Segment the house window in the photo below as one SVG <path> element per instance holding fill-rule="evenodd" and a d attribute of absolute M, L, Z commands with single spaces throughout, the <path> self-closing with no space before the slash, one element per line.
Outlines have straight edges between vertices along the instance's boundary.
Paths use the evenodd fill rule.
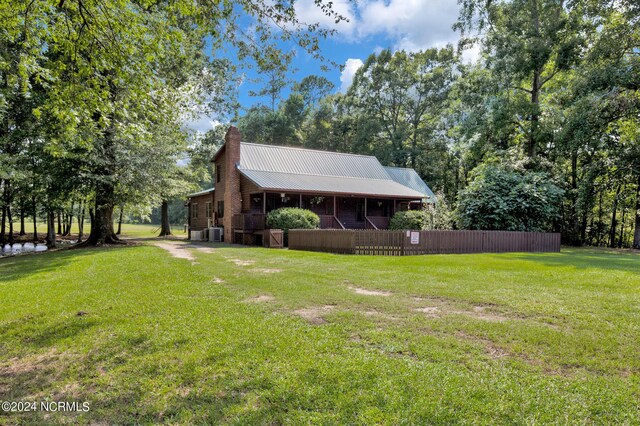
<path fill-rule="evenodd" d="M 212 202 L 207 202 L 206 205 L 206 216 L 207 218 L 211 218 L 212 216 Z"/>
<path fill-rule="evenodd" d="M 222 178 L 222 169 L 221 165 L 216 165 L 216 182 L 221 182 Z"/>
<path fill-rule="evenodd" d="M 217 206 L 217 211 L 219 219 L 224 217 L 224 201 L 218 201 Z"/>
<path fill-rule="evenodd" d="M 197 219 L 198 217 L 198 208 L 197 210 L 198 204 L 196 203 L 192 203 L 191 206 L 191 215 L 192 219 Z"/>

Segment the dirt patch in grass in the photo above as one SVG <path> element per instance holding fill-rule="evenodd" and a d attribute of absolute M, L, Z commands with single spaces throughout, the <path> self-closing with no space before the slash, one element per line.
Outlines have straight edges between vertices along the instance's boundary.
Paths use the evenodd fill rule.
<path fill-rule="evenodd" d="M 266 274 L 279 273 L 283 271 L 281 269 L 271 268 L 252 268 L 251 271 L 263 274 Z"/>
<path fill-rule="evenodd" d="M 192 253 L 187 250 L 186 251 L 187 245 L 183 244 L 179 244 L 166 242 L 155 242 L 154 245 L 167 251 L 172 256 L 176 258 L 185 259 L 195 263 L 195 258 Z"/>
<path fill-rule="evenodd" d="M 453 313 L 471 316 L 476 319 L 493 322 L 500 322 L 505 321 L 511 319 L 501 314 L 486 311 L 485 306 L 474 306 L 472 311 L 455 311 L 451 313 Z"/>
<path fill-rule="evenodd" d="M 399 318 L 395 316 L 382 312 L 375 310 L 367 310 L 363 311 L 359 311 L 364 315 L 368 317 L 375 318 L 377 318 L 387 320 L 397 321 Z"/>
<path fill-rule="evenodd" d="M 492 322 L 500 322 L 509 320 L 513 318 L 494 312 L 486 310 L 490 307 L 495 306 L 491 304 L 485 305 L 478 305 L 465 309 L 455 305 L 449 301 L 443 298 L 433 298 L 415 297 L 411 300 L 421 303 L 429 304 L 426 306 L 420 306 L 413 309 L 414 311 L 423 313 L 430 317 L 437 318 L 448 315 L 464 315 L 475 319 Z"/>
<path fill-rule="evenodd" d="M 201 246 L 202 245 L 187 244 L 177 241 L 176 242 L 170 241 L 164 241 L 160 242 L 156 242 L 152 243 L 154 245 L 163 249 L 167 251 L 174 257 L 189 260 L 194 264 L 196 264 L 194 255 L 187 249 L 193 249 L 203 253 L 214 253 L 215 249 L 211 247 Z"/>
<path fill-rule="evenodd" d="M 334 309 L 336 305 L 322 305 L 324 306 L 306 308 L 302 309 L 295 310 L 294 313 L 299 316 L 306 320 L 312 324 L 319 325 L 326 324 L 327 322 L 323 316 Z"/>
<path fill-rule="evenodd" d="M 52 349 L 45 353 L 21 358 L 12 358 L 0 363 L 0 395 L 10 396 L 16 400 L 21 399 L 31 399 L 42 396 L 39 392 L 49 384 L 57 379 L 58 376 L 63 373 L 63 369 L 57 366 L 63 355 Z M 31 393 L 37 390 L 37 393 Z"/>
<path fill-rule="evenodd" d="M 238 266 L 249 266 L 255 263 L 255 261 L 254 260 L 250 260 L 232 259 L 227 259 L 231 262 L 232 262 Z"/>
<path fill-rule="evenodd" d="M 211 281 L 213 283 L 218 284 L 226 282 L 222 279 L 218 277 L 213 277 Z"/>
<path fill-rule="evenodd" d="M 414 309 L 415 311 L 424 313 L 428 316 L 433 317 L 439 317 L 440 315 L 440 310 L 438 307 L 432 306 L 428 306 L 430 307 L 426 307 L 416 308 Z"/>
<path fill-rule="evenodd" d="M 486 354 L 493 359 L 497 359 L 505 357 L 510 356 L 510 353 L 496 345 L 495 343 L 490 340 L 470 335 L 462 331 L 458 331 L 456 334 L 456 337 L 466 340 L 472 341 L 478 343 L 482 345 Z"/>
<path fill-rule="evenodd" d="M 187 247 L 196 249 L 197 250 L 204 253 L 214 253 L 215 251 L 215 249 L 210 247 L 199 246 L 193 245 L 188 245 Z"/>
<path fill-rule="evenodd" d="M 349 287 L 349 289 L 357 294 L 363 295 L 387 297 L 392 295 L 392 293 L 387 291 L 374 290 L 370 290 L 357 287 Z"/>

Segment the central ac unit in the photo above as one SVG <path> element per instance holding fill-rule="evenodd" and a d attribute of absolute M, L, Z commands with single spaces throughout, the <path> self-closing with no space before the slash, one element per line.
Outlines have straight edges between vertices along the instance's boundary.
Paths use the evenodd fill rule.
<path fill-rule="evenodd" d="M 222 242 L 223 238 L 223 228 L 221 227 L 213 227 L 209 228 L 209 241 L 212 242 Z"/>

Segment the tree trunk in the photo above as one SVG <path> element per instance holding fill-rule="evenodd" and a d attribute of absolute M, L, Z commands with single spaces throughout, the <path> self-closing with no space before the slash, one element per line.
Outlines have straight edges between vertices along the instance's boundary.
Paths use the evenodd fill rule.
<path fill-rule="evenodd" d="M 6 240 L 5 228 L 6 224 L 6 206 L 2 206 L 2 215 L 0 227 L 0 244 L 4 244 Z"/>
<path fill-rule="evenodd" d="M 602 239 L 603 235 L 602 234 L 601 229 L 604 229 L 604 224 L 602 219 L 603 211 L 603 194 L 604 190 L 603 188 L 600 192 L 599 200 L 598 217 L 598 228 L 596 243 L 597 247 L 602 245 Z"/>
<path fill-rule="evenodd" d="M 68 216 L 67 221 L 65 225 L 66 227 L 65 235 L 70 235 L 71 233 L 72 224 L 73 220 L 73 212 L 72 212 L 68 214 Z"/>
<path fill-rule="evenodd" d="M 539 94 L 540 72 L 536 70 L 533 77 L 532 86 L 531 98 L 532 110 L 530 120 L 531 127 L 527 147 L 527 156 L 530 160 L 535 156 L 539 123 Z"/>
<path fill-rule="evenodd" d="M 640 173 L 638 176 L 638 181 L 636 194 L 635 217 L 634 239 L 633 240 L 633 248 L 640 249 Z"/>
<path fill-rule="evenodd" d="M 99 168 L 96 172 L 100 173 L 100 178 L 95 185 L 95 199 L 94 210 L 91 216 L 91 230 L 89 236 L 81 245 L 84 246 L 99 246 L 105 244 L 120 244 L 122 243 L 115 233 L 113 225 L 113 211 L 115 203 L 115 190 L 113 180 L 115 176 L 113 166 L 116 162 L 115 155 L 115 141 L 116 133 L 114 117 L 109 117 L 111 123 L 104 133 L 102 142 L 103 160 L 107 166 Z M 117 88 L 114 81 L 110 79 L 109 83 L 112 100 L 115 102 L 117 98 Z"/>
<path fill-rule="evenodd" d="M 113 226 L 114 192 L 114 188 L 112 184 L 108 182 L 99 182 L 96 184 L 95 207 L 91 219 L 91 230 L 87 239 L 81 245 L 99 246 L 105 244 L 117 244 L 121 242 L 115 234 Z"/>
<path fill-rule="evenodd" d="M 0 223 L 0 245 L 3 245 L 6 241 L 6 225 L 8 205 L 8 180 L 0 180 L 0 186 L 3 190 L 2 193 L 2 197 L 0 198 L 0 202 L 2 205 L 2 215 Z"/>
<path fill-rule="evenodd" d="M 37 205 L 34 197 L 32 200 L 33 202 L 33 226 L 34 232 L 33 237 L 34 241 L 38 241 L 37 222 Z"/>
<path fill-rule="evenodd" d="M 626 207 L 623 207 L 622 214 L 622 220 L 621 218 L 619 237 L 617 246 L 619 247 L 617 248 L 622 248 L 624 237 L 624 232 L 626 215 L 626 211 L 627 211 Z"/>
<path fill-rule="evenodd" d="M 59 211 L 57 214 L 57 234 L 62 235 L 61 218 L 61 214 Z"/>
<path fill-rule="evenodd" d="M 47 234 L 46 241 L 47 247 L 52 248 L 56 248 L 56 243 L 55 220 L 55 214 L 52 210 L 47 213 Z"/>
<path fill-rule="evenodd" d="M 21 236 L 26 235 L 25 228 L 25 215 L 24 208 L 23 206 L 20 210 L 20 228 L 19 235 Z"/>
<path fill-rule="evenodd" d="M 121 233 L 121 229 L 123 218 L 123 211 L 124 207 L 125 206 L 121 205 L 120 213 L 119 215 L 118 226 L 117 230 L 116 235 L 120 235 Z"/>
<path fill-rule="evenodd" d="M 578 159 L 577 152 L 571 152 L 571 193 L 570 197 L 571 203 L 571 230 L 569 238 L 569 242 L 574 245 L 581 245 L 583 241 L 580 241 L 580 227 L 578 210 L 577 205 L 578 201 L 577 180 L 577 171 Z"/>
<path fill-rule="evenodd" d="M 78 222 L 79 231 L 78 238 L 78 243 L 82 242 L 83 234 L 83 230 L 85 214 L 85 208 L 84 201 L 81 207 L 81 211 L 79 211 Z"/>
<path fill-rule="evenodd" d="M 169 222 L 168 209 L 168 201 L 164 200 L 162 201 L 161 212 L 161 230 L 159 236 L 165 236 L 172 235 L 170 226 Z"/>
<path fill-rule="evenodd" d="M 616 231 L 617 223 L 616 215 L 617 215 L 618 200 L 621 188 L 621 184 L 618 184 L 614 200 L 612 217 L 610 231 L 610 239 L 609 243 L 611 248 L 614 248 L 615 246 Z"/>
<path fill-rule="evenodd" d="M 10 205 L 7 205 L 7 218 L 9 226 L 9 233 L 8 240 L 9 244 L 14 242 L 14 237 L 13 220 L 12 216 L 11 207 Z"/>

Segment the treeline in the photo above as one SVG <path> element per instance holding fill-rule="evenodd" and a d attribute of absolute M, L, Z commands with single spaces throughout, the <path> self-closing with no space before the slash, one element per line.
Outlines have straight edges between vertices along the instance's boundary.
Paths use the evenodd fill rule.
<path fill-rule="evenodd" d="M 356 74 L 346 93 L 333 94 L 333 85 L 321 77 L 309 77 L 294 85 L 288 98 L 252 108 L 238 121 L 244 140 L 375 155 L 386 165 L 413 167 L 434 190 L 441 191 L 455 209 L 458 227 L 475 229 L 545 230 L 561 232 L 564 243 L 640 248 L 640 51 L 639 8 L 634 2 L 561 2 L 540 0 L 487 2 L 464 1 L 457 26 L 463 37 L 458 50 L 452 46 L 415 53 L 383 51 L 370 56 Z M 471 45 L 481 49 L 479 61 L 470 64 L 461 60 L 460 52 Z M 270 78 L 267 92 L 277 97 L 287 85 L 283 78 Z"/>
<path fill-rule="evenodd" d="M 318 36 L 328 33 L 315 25 L 297 22 L 293 4 L 273 4 L 259 0 L 237 3 L 213 1 L 202 4 L 188 0 L 165 2 L 125 0 L 92 1 L 82 0 L 35 0 L 29 1 L 7 0 L 0 3 L 1 30 L 0 39 L 0 244 L 14 239 L 14 224 L 28 219 L 47 221 L 47 244 L 56 245 L 56 221 L 69 225 L 74 217 L 81 222 L 85 215 L 91 219 L 91 229 L 84 244 L 119 243 L 113 224 L 122 208 L 133 214 L 148 215 L 152 206 L 167 205 L 168 200 L 195 189 L 200 171 L 190 167 L 180 167 L 180 161 L 191 148 L 188 132 L 181 126 L 194 115 L 209 111 L 222 117 L 232 112 L 235 86 L 234 64 L 223 58 L 222 49 L 235 52 L 239 60 L 259 64 L 274 60 L 280 55 L 275 40 L 294 40 L 311 55 L 318 56 Z M 244 18 L 252 22 L 250 35 L 238 24 Z M 323 11 L 337 21 L 343 19 L 323 5 Z M 276 31 L 271 22 L 277 22 L 287 29 Z M 162 235 L 171 231 L 164 225 Z"/>

